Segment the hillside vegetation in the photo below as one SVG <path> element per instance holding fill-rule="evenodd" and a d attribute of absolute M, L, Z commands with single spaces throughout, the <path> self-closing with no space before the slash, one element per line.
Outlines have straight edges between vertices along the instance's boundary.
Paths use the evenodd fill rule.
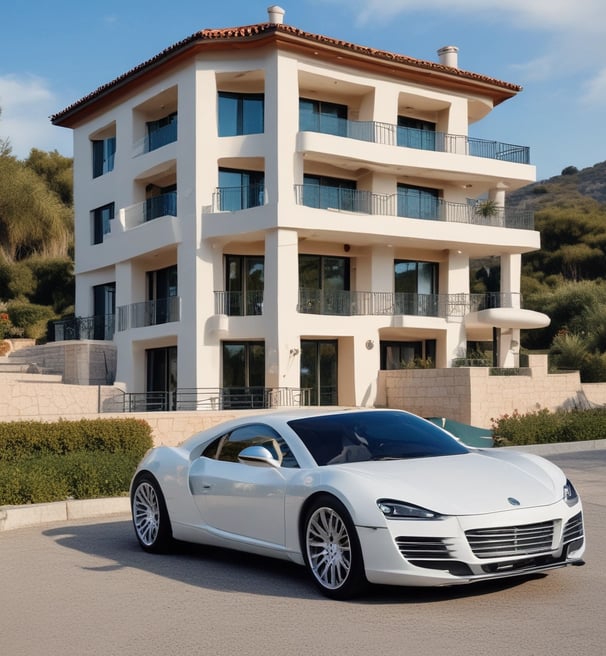
<path fill-rule="evenodd" d="M 0 140 L 0 339 L 22 336 L 39 339 L 45 337 L 47 322 L 73 312 L 74 295 L 73 250 L 74 237 L 73 214 L 72 159 L 53 152 L 32 149 L 28 158 L 22 161 L 13 156 L 9 142 Z"/>

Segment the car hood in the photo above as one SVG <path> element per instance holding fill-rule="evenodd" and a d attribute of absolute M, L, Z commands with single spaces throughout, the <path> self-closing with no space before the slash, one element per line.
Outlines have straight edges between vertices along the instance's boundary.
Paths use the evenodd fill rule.
<path fill-rule="evenodd" d="M 472 515 L 549 505 L 557 502 L 563 498 L 564 475 L 556 466 L 541 458 L 520 453 L 473 451 L 467 454 L 452 456 L 346 464 L 335 466 L 345 468 L 358 479 L 362 478 L 370 485 L 377 498 L 389 498 L 414 504 L 445 515 Z"/>

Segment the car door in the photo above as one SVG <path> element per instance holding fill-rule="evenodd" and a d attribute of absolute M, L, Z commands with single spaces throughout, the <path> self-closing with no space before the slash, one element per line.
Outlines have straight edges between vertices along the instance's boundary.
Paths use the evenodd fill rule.
<path fill-rule="evenodd" d="M 285 541 L 284 517 L 286 485 L 296 468 L 296 463 L 282 438 L 271 428 L 262 424 L 251 424 L 239 428 L 221 438 L 207 448 L 199 458 L 193 462 L 190 471 L 190 488 L 193 494 L 205 528 L 226 538 L 241 540 L 256 540 L 283 546 Z M 238 463 L 238 454 L 245 448 L 252 445 L 263 445 L 285 466 L 257 465 Z"/>

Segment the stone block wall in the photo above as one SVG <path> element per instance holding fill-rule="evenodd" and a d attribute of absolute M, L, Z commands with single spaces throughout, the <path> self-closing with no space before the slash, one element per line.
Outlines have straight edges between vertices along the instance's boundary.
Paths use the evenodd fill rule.
<path fill-rule="evenodd" d="M 578 372 L 548 374 L 546 355 L 536 355 L 529 358 L 529 368 L 521 370 L 519 375 L 490 375 L 490 369 L 482 367 L 442 369 L 381 371 L 379 375 L 380 405 L 387 407 L 404 409 L 426 417 L 444 417 L 476 426 L 490 428 L 494 418 L 517 411 L 522 414 L 544 408 L 551 410 L 590 406 L 592 399 L 587 397 Z M 599 397 L 599 389 L 593 389 L 594 399 Z"/>

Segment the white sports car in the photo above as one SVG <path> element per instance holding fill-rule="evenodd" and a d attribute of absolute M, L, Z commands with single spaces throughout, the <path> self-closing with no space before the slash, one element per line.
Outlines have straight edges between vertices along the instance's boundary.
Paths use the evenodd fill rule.
<path fill-rule="evenodd" d="M 319 589 L 330 598 L 345 599 L 357 594 L 366 583 L 425 586 L 452 585 L 527 574 L 582 563 L 585 542 L 581 501 L 574 487 L 559 468 L 538 456 L 502 449 L 471 449 L 432 423 L 404 411 L 359 409 L 332 411 L 296 410 L 241 417 L 195 435 L 179 446 L 153 448 L 141 462 L 130 485 L 134 529 L 141 548 L 153 552 L 166 551 L 173 539 L 230 548 L 294 561 L 306 566 Z"/>

